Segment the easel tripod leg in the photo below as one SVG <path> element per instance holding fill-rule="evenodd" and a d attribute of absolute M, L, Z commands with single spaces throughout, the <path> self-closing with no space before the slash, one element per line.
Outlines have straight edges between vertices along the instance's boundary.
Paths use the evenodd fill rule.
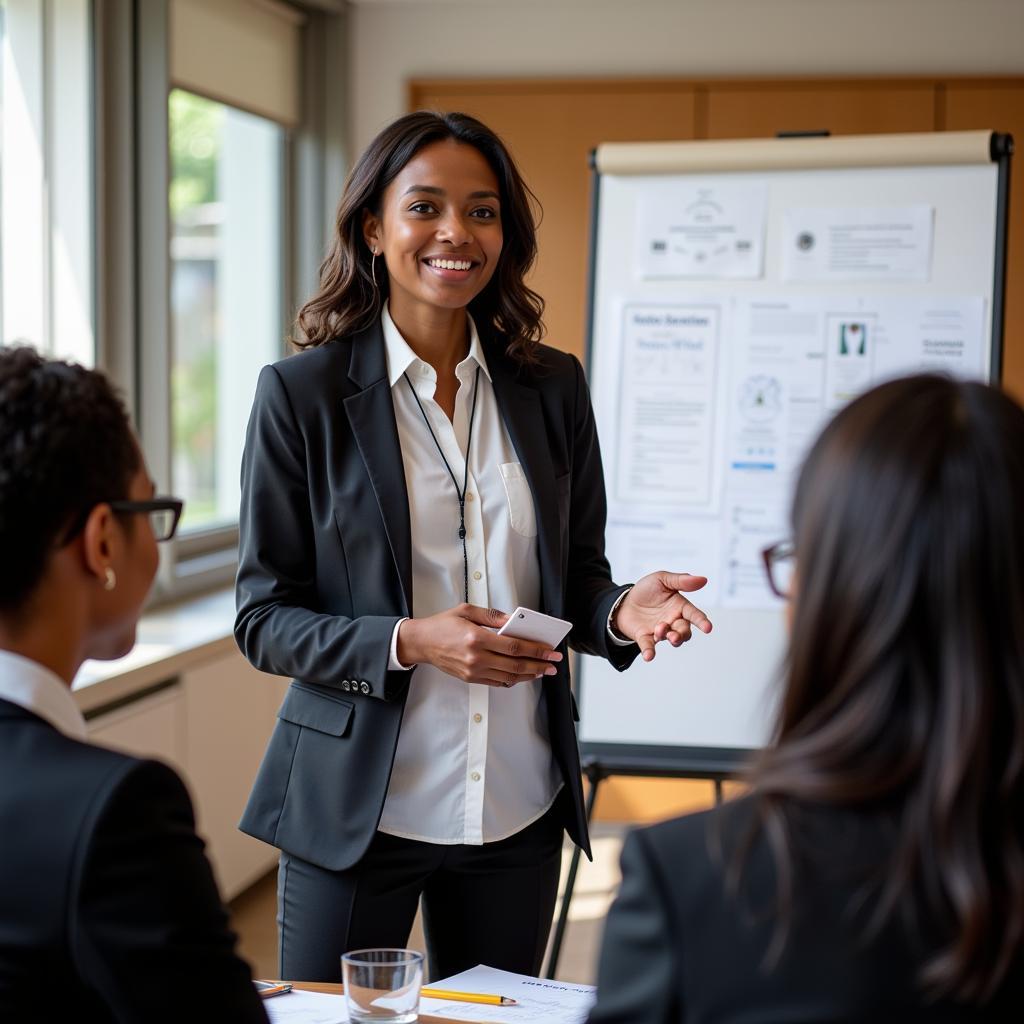
<path fill-rule="evenodd" d="M 552 941 L 547 968 L 544 977 L 550 980 L 555 978 L 562 945 L 568 920 L 569 909 L 580 861 L 581 851 L 580 846 L 574 846 L 560 907 L 559 914 Z M 586 806 L 586 819 L 589 827 L 596 799 L 597 791 L 601 778 L 600 773 L 587 771 L 587 775 L 590 785 Z"/>

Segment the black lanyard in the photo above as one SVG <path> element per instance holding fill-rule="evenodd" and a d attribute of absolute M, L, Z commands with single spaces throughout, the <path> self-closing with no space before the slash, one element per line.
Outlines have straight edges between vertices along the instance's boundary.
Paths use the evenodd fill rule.
<path fill-rule="evenodd" d="M 469 604 L 468 583 L 468 558 L 466 542 L 466 532 L 464 515 L 468 478 L 468 471 L 479 384 L 480 367 L 478 365 L 475 376 L 473 396 L 465 456 L 465 467 L 463 483 L 461 489 L 439 442 L 432 428 L 425 410 L 407 373 L 402 373 L 422 414 L 424 421 L 442 459 L 455 488 L 459 504 L 459 522 L 458 536 L 461 541 L 464 560 L 464 601 Z"/>

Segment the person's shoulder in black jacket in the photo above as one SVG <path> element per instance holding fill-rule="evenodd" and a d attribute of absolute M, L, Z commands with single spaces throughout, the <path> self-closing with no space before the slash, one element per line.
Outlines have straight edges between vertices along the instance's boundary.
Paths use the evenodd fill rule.
<path fill-rule="evenodd" d="M 160 762 L 139 759 L 70 738 L 26 710 L 0 700 L 0 772 L 6 780 L 0 800 L 0 964 L 0 1020 L 179 1021 L 201 1008 L 203 1018 L 260 1023 L 266 1019 L 246 964 L 235 953 L 235 942 L 199 837 L 195 833 L 192 806 L 185 787 L 173 770 Z"/>
<path fill-rule="evenodd" d="M 777 867 L 763 831 L 756 826 L 753 801 L 745 797 L 713 810 L 677 818 L 630 833 L 622 847 L 622 887 L 607 919 L 598 972 L 598 999 L 589 1024 L 667 1024 L 671 1022 L 779 1024 L 783 1022 L 1011 1020 L 1024 999 L 1024 979 L 1012 976 L 985 1010 L 927 997 L 918 986 L 917 973 L 929 950 L 927 941 L 896 915 L 873 935 L 868 920 L 876 905 L 872 875 L 891 847 L 893 829 L 884 816 L 825 809 L 808 809 L 798 814 L 797 854 L 791 913 L 779 917 Z"/>

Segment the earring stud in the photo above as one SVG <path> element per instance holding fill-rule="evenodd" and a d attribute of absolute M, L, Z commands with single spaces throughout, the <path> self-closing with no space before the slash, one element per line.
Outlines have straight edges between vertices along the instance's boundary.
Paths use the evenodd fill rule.
<path fill-rule="evenodd" d="M 112 568 L 108 566 L 105 571 L 104 589 L 109 592 L 114 590 L 116 588 L 117 582 L 116 574 Z"/>

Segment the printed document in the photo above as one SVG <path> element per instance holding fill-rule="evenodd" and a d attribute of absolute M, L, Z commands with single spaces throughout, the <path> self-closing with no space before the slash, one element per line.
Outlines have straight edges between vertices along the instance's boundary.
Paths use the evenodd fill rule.
<path fill-rule="evenodd" d="M 264 1000 L 263 1004 L 271 1024 L 346 1024 L 349 1020 L 346 1001 L 343 995 L 334 995 L 303 991 L 293 988 L 291 992 Z"/>
<path fill-rule="evenodd" d="M 762 184 L 681 183 L 652 180 L 639 196 L 636 241 L 636 267 L 641 278 L 754 279 L 762 277 L 768 188 Z"/>
<path fill-rule="evenodd" d="M 783 279 L 789 281 L 813 282 L 872 281 L 926 281 L 930 280 L 934 209 L 925 203 L 905 206 L 836 208 L 828 207 L 793 208 L 784 212 L 782 233 Z"/>
<path fill-rule="evenodd" d="M 620 419 L 614 436 L 618 442 L 615 498 L 621 501 L 666 504 L 705 505 L 711 500 L 715 397 L 719 358 L 721 307 L 714 305 L 634 305 L 624 306 L 620 377 Z"/>
<path fill-rule="evenodd" d="M 500 1022 L 510 1024 L 584 1024 L 595 1001 L 595 987 L 516 974 L 481 965 L 456 975 L 429 983 L 431 987 L 458 991 L 500 995 L 516 999 L 518 1005 L 502 1006 L 421 998 L 420 1013 L 463 1022 Z"/>

